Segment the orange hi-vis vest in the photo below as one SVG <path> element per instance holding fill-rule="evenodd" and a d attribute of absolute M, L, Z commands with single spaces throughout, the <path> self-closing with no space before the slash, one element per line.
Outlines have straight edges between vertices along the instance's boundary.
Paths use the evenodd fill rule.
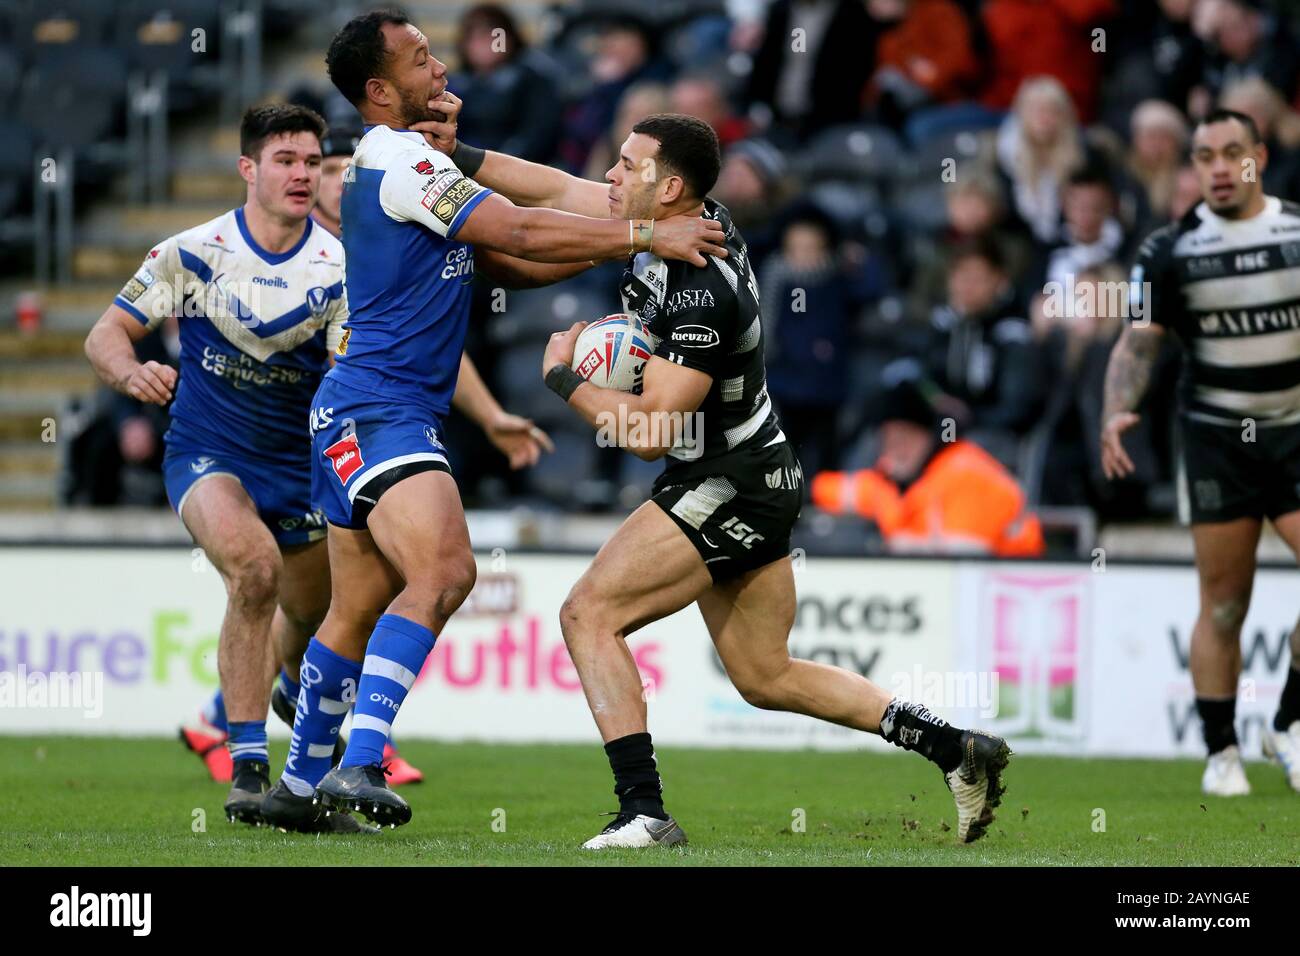
<path fill-rule="evenodd" d="M 900 493 L 897 485 L 875 469 L 852 472 L 821 472 L 812 481 L 812 501 L 817 507 L 835 514 L 855 513 L 874 522 L 879 528 L 890 550 L 952 554 L 987 553 L 1010 557 L 1038 556 L 1044 553 L 1043 531 L 1036 515 L 1025 511 L 1025 497 L 1013 476 L 991 456 L 972 442 L 956 441 L 937 453 L 906 492 Z"/>

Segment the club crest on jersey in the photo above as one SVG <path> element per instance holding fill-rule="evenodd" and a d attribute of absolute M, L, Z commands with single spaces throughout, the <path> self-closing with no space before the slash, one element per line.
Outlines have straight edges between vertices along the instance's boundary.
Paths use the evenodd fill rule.
<path fill-rule="evenodd" d="M 196 474 L 203 474 L 215 463 L 215 459 L 209 456 L 201 456 L 191 462 L 189 466 L 191 471 Z"/>
<path fill-rule="evenodd" d="M 420 175 L 427 175 L 433 173 L 436 169 L 433 163 L 427 159 L 423 159 L 412 166 L 413 170 Z"/>
<path fill-rule="evenodd" d="M 425 437 L 432 446 L 436 447 L 440 447 L 436 430 L 433 426 L 427 424 L 424 428 L 423 433 Z"/>
<path fill-rule="evenodd" d="M 323 315 L 327 308 L 329 303 L 329 297 L 328 290 L 320 286 L 309 289 L 306 295 L 306 303 L 312 316 L 317 318 Z"/>
<path fill-rule="evenodd" d="M 324 450 L 324 455 L 330 459 L 334 472 L 342 484 L 346 485 L 347 481 L 361 468 L 365 466 L 356 436 L 352 434 L 345 437 Z"/>

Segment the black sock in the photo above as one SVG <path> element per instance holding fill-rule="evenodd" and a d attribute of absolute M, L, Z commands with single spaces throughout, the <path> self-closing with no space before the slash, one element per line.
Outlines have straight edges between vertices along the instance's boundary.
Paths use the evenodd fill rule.
<path fill-rule="evenodd" d="M 1236 696 L 1225 699 L 1212 699 L 1196 697 L 1197 710 L 1203 723 L 1203 733 L 1208 752 L 1210 756 L 1238 743 L 1234 724 L 1235 716 Z"/>
<path fill-rule="evenodd" d="M 662 802 L 662 783 L 658 773 L 650 733 L 637 733 L 608 742 L 605 748 L 615 779 L 615 793 L 619 799 L 622 813 L 643 814 L 663 820 L 669 819 Z"/>
<path fill-rule="evenodd" d="M 1282 693 L 1278 709 L 1273 722 L 1273 729 L 1280 731 L 1286 731 L 1291 724 L 1300 719 L 1300 671 L 1293 664 L 1288 670 L 1287 678 Z"/>
<path fill-rule="evenodd" d="M 955 770 L 961 763 L 961 731 L 930 712 L 922 705 L 895 698 L 889 704 L 881 721 L 881 735 L 887 741 L 908 750 L 914 750 L 933 762 L 945 773 Z"/>

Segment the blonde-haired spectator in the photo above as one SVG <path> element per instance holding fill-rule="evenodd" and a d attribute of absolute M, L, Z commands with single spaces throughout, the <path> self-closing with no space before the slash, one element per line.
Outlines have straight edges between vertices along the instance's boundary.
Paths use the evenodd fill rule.
<path fill-rule="evenodd" d="M 1053 242 L 1057 236 L 1061 217 L 1061 190 L 1068 177 L 1085 162 L 1085 148 L 1075 107 L 1063 85 L 1054 77 L 1040 76 L 1025 80 L 1016 94 L 1012 110 L 999 129 L 997 141 L 998 166 L 1009 181 L 1013 208 L 1040 242 Z"/>
<path fill-rule="evenodd" d="M 1127 165 L 1129 172 L 1145 190 L 1148 204 L 1153 215 L 1161 219 L 1169 218 L 1177 183 L 1178 172 L 1183 163 L 1189 137 L 1189 127 L 1181 112 L 1171 104 L 1162 100 L 1150 99 L 1139 104 L 1133 113 L 1130 122 L 1131 144 Z"/>

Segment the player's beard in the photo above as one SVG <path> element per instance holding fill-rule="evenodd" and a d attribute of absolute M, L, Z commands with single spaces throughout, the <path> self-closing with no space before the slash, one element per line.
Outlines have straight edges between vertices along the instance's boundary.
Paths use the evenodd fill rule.
<path fill-rule="evenodd" d="M 445 120 L 445 115 L 429 106 L 429 101 L 427 96 L 410 95 L 406 90 L 400 90 L 400 102 L 403 127 L 409 127 L 419 122 L 440 121 Z"/>

